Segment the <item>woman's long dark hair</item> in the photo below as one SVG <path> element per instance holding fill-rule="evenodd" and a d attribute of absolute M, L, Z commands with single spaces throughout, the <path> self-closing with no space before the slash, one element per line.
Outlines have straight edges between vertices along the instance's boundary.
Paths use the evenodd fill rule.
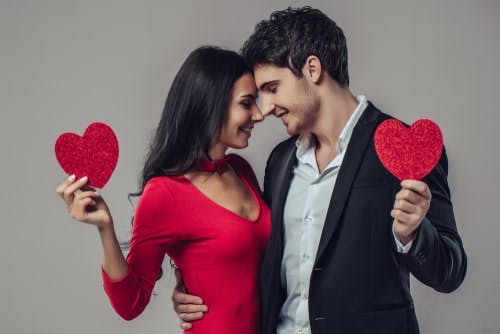
<path fill-rule="evenodd" d="M 209 149 L 214 145 L 217 138 L 226 119 L 233 85 L 243 74 L 253 72 L 242 57 L 235 52 L 212 46 L 205 46 L 196 49 L 190 53 L 182 65 L 171 85 L 156 133 L 150 145 L 140 179 L 139 192 L 129 194 L 129 201 L 133 204 L 130 197 L 136 197 L 141 195 L 147 182 L 155 176 L 170 175 L 181 175 L 193 168 L 200 160 L 208 158 Z M 128 249 L 130 242 L 123 242 L 119 244 L 124 249 Z M 158 279 L 163 275 L 160 267 L 160 275 Z"/>
<path fill-rule="evenodd" d="M 199 161 L 208 157 L 208 152 L 215 142 L 226 119 L 233 85 L 238 78 L 251 70 L 242 57 L 235 52 L 211 46 L 205 46 L 195 49 L 185 60 L 172 83 L 155 136 L 151 143 L 141 176 L 140 193 L 151 178 L 162 175 L 178 175 L 183 174 L 193 168 Z"/>

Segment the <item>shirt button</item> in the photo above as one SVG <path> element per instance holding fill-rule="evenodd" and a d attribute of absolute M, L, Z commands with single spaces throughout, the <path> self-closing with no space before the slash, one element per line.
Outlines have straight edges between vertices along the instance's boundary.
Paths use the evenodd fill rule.
<path fill-rule="evenodd" d="M 302 329 L 298 329 L 297 333 L 300 334 L 304 333 L 303 332 L 303 330 Z"/>
<path fill-rule="evenodd" d="M 305 261 L 309 260 L 309 255 L 305 254 L 303 256 L 303 262 L 307 262 Z"/>
<path fill-rule="evenodd" d="M 307 300 L 308 298 L 308 294 L 309 293 L 305 292 L 303 294 L 303 299 Z"/>
<path fill-rule="evenodd" d="M 312 221 L 312 217 L 310 216 L 306 216 L 304 219 L 306 223 L 310 223 Z"/>

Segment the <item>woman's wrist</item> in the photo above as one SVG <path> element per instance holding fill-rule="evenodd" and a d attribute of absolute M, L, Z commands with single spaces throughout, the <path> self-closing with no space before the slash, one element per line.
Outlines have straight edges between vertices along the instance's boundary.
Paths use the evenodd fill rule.
<path fill-rule="evenodd" d="M 112 220 L 111 220 L 108 222 L 104 223 L 97 226 L 99 233 L 104 234 L 102 233 L 106 233 L 113 232 L 114 234 L 114 225 Z"/>

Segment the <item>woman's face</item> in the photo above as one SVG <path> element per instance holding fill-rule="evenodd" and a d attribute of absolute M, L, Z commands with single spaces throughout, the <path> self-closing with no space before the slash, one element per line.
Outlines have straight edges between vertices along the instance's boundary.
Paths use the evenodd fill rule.
<path fill-rule="evenodd" d="M 256 103 L 257 91 L 254 78 L 251 73 L 245 73 L 235 81 L 233 86 L 228 110 L 227 119 L 221 130 L 219 138 L 219 143 L 227 147 L 236 148 L 243 148 L 248 146 L 248 141 L 255 123 L 262 121 L 263 117 Z"/>

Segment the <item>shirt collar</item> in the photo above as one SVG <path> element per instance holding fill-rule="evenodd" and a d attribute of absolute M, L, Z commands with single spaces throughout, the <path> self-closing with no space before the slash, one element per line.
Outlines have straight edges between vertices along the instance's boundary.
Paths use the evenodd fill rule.
<path fill-rule="evenodd" d="M 339 153 L 343 153 L 347 147 L 347 146 L 352 135 L 353 130 L 359 119 L 366 108 L 368 104 L 366 97 L 364 95 L 360 95 L 356 97 L 358 104 L 348 121 L 342 130 L 339 136 L 338 144 Z M 299 160 L 304 163 L 316 164 L 314 149 L 315 145 L 311 134 L 307 135 L 302 135 L 298 138 L 296 142 L 297 150 L 296 155 Z"/>
<path fill-rule="evenodd" d="M 366 107 L 367 107 L 367 100 L 365 96 L 361 95 L 356 97 L 358 101 L 358 105 L 351 116 L 347 123 L 344 127 L 340 134 L 338 144 L 339 152 L 341 153 L 345 151 L 352 135 L 353 130 Z"/>

